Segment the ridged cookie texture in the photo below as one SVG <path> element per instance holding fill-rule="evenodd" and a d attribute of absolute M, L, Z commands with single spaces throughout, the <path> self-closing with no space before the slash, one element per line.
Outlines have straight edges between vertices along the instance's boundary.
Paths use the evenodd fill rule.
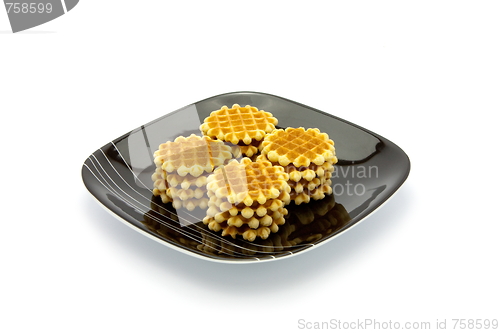
<path fill-rule="evenodd" d="M 157 167 L 160 167 L 168 173 L 176 173 L 180 176 L 190 175 L 194 177 L 199 177 L 205 172 L 212 172 L 215 167 L 224 164 L 224 162 L 232 157 L 231 148 L 219 140 L 215 140 L 206 136 L 201 137 L 193 134 L 188 137 L 179 136 L 173 142 L 169 141 L 160 145 L 158 150 L 154 154 L 154 161 Z"/>
<path fill-rule="evenodd" d="M 337 162 L 337 158 L 335 152 L 334 142 L 330 139 L 327 133 L 322 133 L 319 129 L 315 128 L 304 129 L 303 127 L 295 128 L 289 128 L 283 129 L 276 129 L 265 137 L 259 147 L 261 153 L 256 160 L 269 161 L 274 165 L 281 165 L 290 177 L 288 183 L 291 188 L 290 198 L 295 204 L 308 203 L 311 199 L 316 200 L 322 199 L 327 195 L 332 193 L 331 179 L 334 166 Z"/>
<path fill-rule="evenodd" d="M 288 183 L 289 177 L 281 166 L 274 166 L 268 161 L 252 161 L 248 158 L 244 158 L 239 161 L 233 160 L 226 165 L 218 168 L 207 178 L 207 192 L 209 199 L 207 215 L 203 221 L 212 230 L 216 232 L 222 231 L 222 236 L 229 235 L 234 238 L 240 234 L 245 240 L 252 241 L 258 237 L 264 239 L 268 237 L 270 233 L 278 231 L 280 225 L 284 224 L 287 210 L 284 206 L 290 202 L 290 187 Z"/>
<path fill-rule="evenodd" d="M 233 152 L 235 156 L 241 155 L 244 157 L 250 157 L 255 156 L 258 152 L 258 148 L 265 135 L 273 131 L 278 123 L 278 120 L 270 113 L 250 105 L 242 106 L 235 104 L 231 108 L 224 106 L 218 110 L 212 111 L 209 117 L 205 118 L 203 123 L 199 126 L 202 133 L 212 138 L 232 143 L 237 151 Z"/>
<path fill-rule="evenodd" d="M 173 141 L 168 141 L 160 145 L 158 149 L 153 155 L 156 169 L 152 177 L 154 183 L 153 194 L 161 197 L 163 203 L 172 202 L 173 207 L 176 209 L 184 208 L 191 211 L 198 207 L 205 210 L 208 206 L 208 197 L 206 193 L 207 176 L 212 173 L 215 168 L 222 165 L 232 158 L 231 147 L 219 140 L 215 140 L 206 136 L 198 136 L 193 134 L 188 137 L 179 136 Z"/>

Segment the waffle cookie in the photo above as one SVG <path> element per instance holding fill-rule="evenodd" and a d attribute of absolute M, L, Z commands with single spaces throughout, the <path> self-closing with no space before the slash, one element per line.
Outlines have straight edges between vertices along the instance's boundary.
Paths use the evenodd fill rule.
<path fill-rule="evenodd" d="M 290 201 L 289 193 L 291 189 L 287 182 L 289 177 L 281 166 L 274 166 L 268 161 L 259 161 L 253 162 L 248 158 L 244 158 L 239 161 L 233 160 L 226 165 L 218 168 L 207 178 L 207 192 L 209 199 L 207 215 L 203 221 L 211 230 L 217 232 L 222 231 L 222 236 L 229 235 L 234 238 L 238 235 L 242 235 L 245 240 L 253 241 L 258 237 L 264 239 L 268 237 L 271 232 L 276 232 L 281 224 L 285 223 L 284 216 L 288 213 L 285 207 Z"/>
<path fill-rule="evenodd" d="M 284 167 L 292 164 L 296 167 L 308 167 L 312 163 L 318 166 L 322 166 L 325 162 L 335 164 L 337 161 L 335 154 L 334 142 L 329 138 L 328 134 L 320 132 L 318 128 L 310 128 L 306 130 L 302 127 L 294 128 L 279 129 L 275 130 L 265 138 L 259 147 L 262 153 L 266 155 L 271 162 L 277 162 Z"/>
<path fill-rule="evenodd" d="M 292 188 L 290 195 L 291 199 L 295 204 L 308 203 L 311 199 L 315 200 L 319 200 L 324 198 L 326 194 L 332 194 L 331 179 L 334 165 L 337 161 L 335 153 L 334 142 L 330 139 L 326 133 L 322 133 L 316 128 L 306 130 L 302 127 L 294 128 L 278 129 L 267 135 L 260 145 L 261 155 L 257 156 L 257 160 L 268 160 L 274 165 L 281 165 L 289 175 L 288 185 Z"/>
<path fill-rule="evenodd" d="M 206 190 L 207 176 L 217 167 L 223 164 L 232 158 L 231 148 L 219 140 L 215 140 L 205 136 L 201 137 L 194 134 L 188 137 L 179 136 L 173 141 L 169 141 L 160 145 L 158 150 L 154 154 L 154 160 L 156 167 L 155 173 L 151 176 L 154 183 L 153 195 L 161 197 L 163 203 L 172 202 L 173 207 L 177 209 L 184 208 L 191 211 L 198 207 L 202 209 L 206 209 L 208 205 L 208 198 L 206 194 Z"/>
<path fill-rule="evenodd" d="M 242 107 L 235 103 L 231 108 L 224 106 L 221 109 L 211 112 L 210 116 L 206 118 L 200 128 L 203 134 L 212 138 L 232 143 L 239 152 L 243 156 L 251 157 L 258 153 L 258 148 L 265 135 L 273 131 L 279 121 L 270 113 L 249 105 Z M 236 152 L 235 156 L 239 156 Z"/>
<path fill-rule="evenodd" d="M 205 172 L 212 172 L 214 168 L 223 164 L 226 160 L 232 158 L 231 149 L 220 141 L 212 139 L 208 137 L 200 137 L 193 134 L 188 137 L 179 136 L 173 142 L 169 141 L 160 145 L 158 150 L 154 154 L 154 161 L 157 167 L 160 167 L 168 173 L 176 173 L 181 176 L 191 175 L 195 177 L 201 176 Z"/>

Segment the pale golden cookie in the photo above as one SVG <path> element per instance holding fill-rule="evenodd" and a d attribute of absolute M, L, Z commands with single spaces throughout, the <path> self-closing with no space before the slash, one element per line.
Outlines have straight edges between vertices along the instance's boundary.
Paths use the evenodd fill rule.
<path fill-rule="evenodd" d="M 264 161 L 259 161 L 253 162 L 248 158 L 243 158 L 240 162 L 233 160 L 225 166 L 216 169 L 213 174 L 208 177 L 207 184 L 207 190 L 212 192 L 219 198 L 227 198 L 229 202 L 234 204 L 243 203 L 250 207 L 256 201 L 263 205 L 267 200 L 276 198 L 284 191 L 290 192 L 290 188 L 287 182 L 289 177 L 281 166 L 273 166 L 270 162 Z"/>
<path fill-rule="evenodd" d="M 326 162 L 334 164 L 338 161 L 335 154 L 334 142 L 329 138 L 328 134 L 320 132 L 319 129 L 313 128 L 305 129 L 301 127 L 299 128 L 293 128 L 279 129 L 275 130 L 264 138 L 259 148 L 262 154 L 266 156 L 271 162 L 278 162 L 280 165 L 285 166 L 292 164 L 296 167 L 309 167 L 310 164 L 313 163 L 319 166 Z"/>
<path fill-rule="evenodd" d="M 155 165 L 168 173 L 176 173 L 181 176 L 191 175 L 197 177 L 201 175 L 205 172 L 212 172 L 214 168 L 223 164 L 232 157 L 231 148 L 221 141 L 212 139 L 206 136 L 200 137 L 193 134 L 186 138 L 182 136 L 177 137 L 173 142 L 167 142 L 160 145 L 158 150 L 154 154 Z"/>
<path fill-rule="evenodd" d="M 203 134 L 215 139 L 215 138 L 235 144 L 243 143 L 248 146 L 254 140 L 261 141 L 266 133 L 272 132 L 279 121 L 270 113 L 249 105 L 242 107 L 235 103 L 231 108 L 224 106 L 219 110 L 211 112 L 210 116 L 206 118 L 200 128 Z"/>
<path fill-rule="evenodd" d="M 207 194 L 209 199 L 207 215 L 203 221 L 210 230 L 217 232 L 222 230 L 222 236 L 229 235 L 233 237 L 240 235 L 246 240 L 253 241 L 257 237 L 264 239 L 268 237 L 270 233 L 278 231 L 278 226 L 284 224 L 287 211 L 284 206 L 290 202 L 290 187 L 287 183 L 288 177 L 281 166 L 274 166 L 268 161 L 259 161 L 253 162 L 248 158 L 244 158 L 240 161 L 234 160 L 224 166 L 218 168 L 207 179 Z"/>

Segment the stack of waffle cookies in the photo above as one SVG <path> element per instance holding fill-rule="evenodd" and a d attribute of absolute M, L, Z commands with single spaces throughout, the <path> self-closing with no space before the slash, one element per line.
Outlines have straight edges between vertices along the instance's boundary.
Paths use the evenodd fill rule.
<path fill-rule="evenodd" d="M 154 183 L 153 195 L 160 196 L 163 203 L 171 202 L 175 209 L 185 208 L 190 211 L 198 207 L 202 209 L 206 209 L 208 205 L 208 199 L 206 192 L 207 176 L 217 167 L 223 165 L 232 158 L 231 147 L 225 145 L 222 141 L 213 139 L 205 136 L 201 137 L 193 134 L 188 137 L 179 136 L 173 141 L 169 141 L 160 145 L 158 150 L 154 154 L 154 162 L 156 166 L 155 173 L 151 176 Z"/>
<path fill-rule="evenodd" d="M 267 133 L 272 132 L 279 121 L 270 113 L 249 105 L 243 107 L 235 103 L 231 108 L 224 106 L 221 109 L 211 112 L 210 116 L 206 118 L 200 128 L 203 134 L 213 138 L 234 144 L 233 153 L 236 157 L 255 157 L 258 152 L 258 148 Z"/>
<path fill-rule="evenodd" d="M 289 176 L 281 166 L 274 166 L 268 161 L 258 161 L 254 162 L 246 157 L 239 161 L 233 160 L 226 165 L 218 168 L 207 178 L 207 193 L 209 198 L 207 214 L 203 221 L 209 229 L 218 232 L 222 230 L 222 236 L 229 235 L 234 238 L 240 234 L 245 240 L 252 241 L 258 237 L 262 239 L 268 238 L 270 234 L 278 231 L 280 225 L 285 223 L 285 216 L 288 212 L 285 207 L 290 201 L 290 187 L 288 183 Z"/>
<path fill-rule="evenodd" d="M 285 170 L 289 175 L 288 183 L 291 188 L 290 198 L 295 204 L 308 203 L 311 199 L 318 200 L 322 199 L 327 195 L 332 193 L 331 180 L 334 165 L 337 161 L 335 153 L 334 142 L 329 138 L 328 134 L 320 132 L 318 128 L 310 128 L 306 130 L 301 127 L 295 128 L 277 129 L 267 135 L 261 143 L 259 148 L 262 153 L 256 159 L 260 161 L 269 161 L 274 165 L 278 165 L 283 166 Z"/>

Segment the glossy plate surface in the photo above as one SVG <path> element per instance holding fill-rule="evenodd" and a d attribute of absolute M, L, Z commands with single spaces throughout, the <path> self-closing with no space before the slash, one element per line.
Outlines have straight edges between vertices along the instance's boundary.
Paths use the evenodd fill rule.
<path fill-rule="evenodd" d="M 82 168 L 83 181 L 90 193 L 115 216 L 136 230 L 174 249 L 200 258 L 231 263 L 248 263 L 285 258 L 323 244 L 349 229 L 379 207 L 396 192 L 406 179 L 410 170 L 410 163 L 406 154 L 395 144 L 377 134 L 318 110 L 277 96 L 253 92 L 235 92 L 212 97 L 190 105 L 157 119 L 122 136 L 98 149 L 87 158 Z M 188 211 L 184 209 L 174 209 L 170 203 L 165 204 L 152 194 L 153 184 L 151 177 L 155 170 L 153 154 L 161 143 L 172 141 L 179 136 L 200 135 L 199 126 L 210 113 L 224 105 L 230 106 L 234 104 L 251 105 L 271 113 L 278 119 L 280 128 L 293 127 L 316 128 L 327 133 L 335 143 L 336 153 L 339 160 L 332 177 L 333 194 L 321 200 L 299 205 L 291 204 L 287 206 L 289 214 L 277 233 L 271 234 L 268 239 L 249 242 L 239 238 L 223 237 L 209 230 L 201 221 L 206 213 L 203 209 Z"/>

